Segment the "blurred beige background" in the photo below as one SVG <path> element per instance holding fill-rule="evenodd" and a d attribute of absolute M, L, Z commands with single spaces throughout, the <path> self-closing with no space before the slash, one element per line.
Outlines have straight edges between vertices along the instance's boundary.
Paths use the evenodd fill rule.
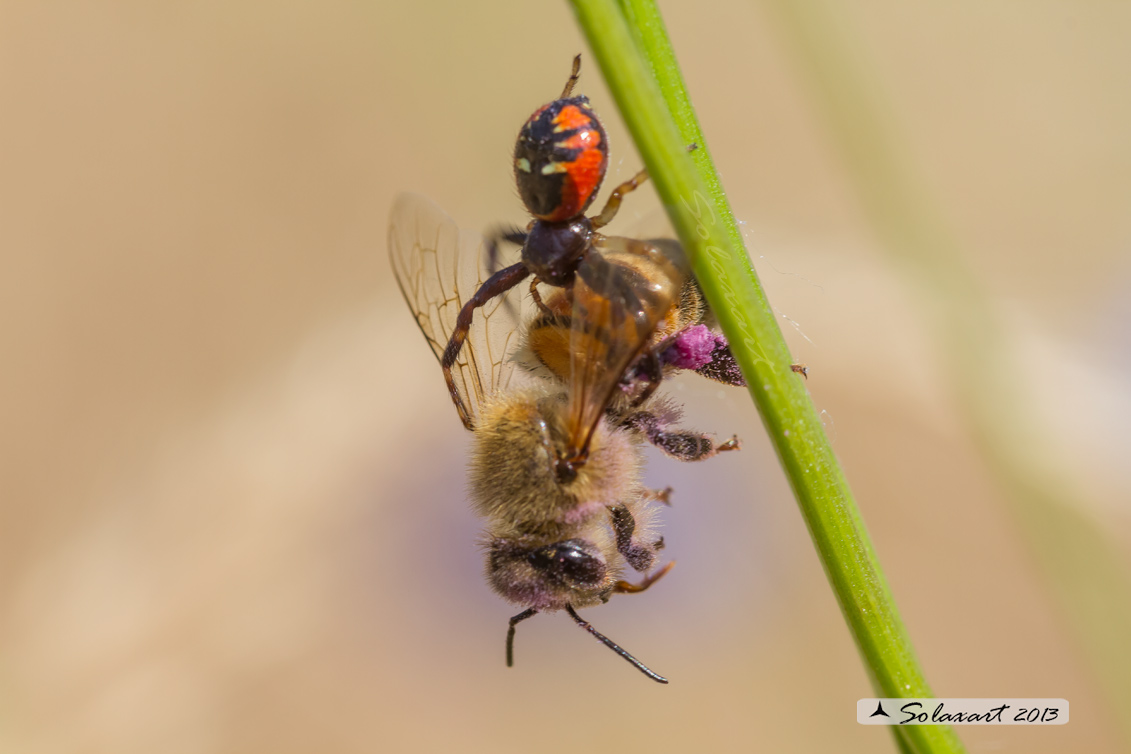
<path fill-rule="evenodd" d="M 558 614 L 522 624 L 513 670 L 502 663 L 508 608 L 487 590 L 463 491 L 466 442 L 435 365 L 395 287 L 385 252 L 386 213 L 398 190 L 425 192 L 467 228 L 523 219 L 509 174 L 511 141 L 526 115 L 559 92 L 572 55 L 585 49 L 565 3 L 110 3 L 5 3 L 0 9 L 0 583 L 0 752 L 476 752 L 893 751 L 887 732 L 854 723 L 855 700 L 872 692 L 783 477 L 746 394 L 684 379 L 673 386 L 694 426 L 745 438 L 743 452 L 691 466 L 653 457 L 648 481 L 676 487 L 665 535 L 677 567 L 658 589 L 586 613 L 600 629 L 673 681 L 667 688 L 650 684 Z M 960 728 L 970 752 L 1120 751 L 1119 710 L 1113 706 L 988 466 L 960 420 L 914 289 L 879 249 L 777 21 L 757 1 L 662 5 L 700 118 L 759 271 L 848 474 L 928 676 L 939 696 L 1068 697 L 1073 721 L 1060 728 Z M 1003 317 L 1023 368 L 1010 375 L 1081 506 L 1129 565 L 1131 294 L 1131 10 L 1119 3 L 909 3 L 867 0 L 845 13 L 921 175 Z M 594 65 L 586 63 L 580 83 L 611 131 L 614 179 L 641 166 Z M 649 190 L 615 226 L 623 232 L 658 206 Z"/>

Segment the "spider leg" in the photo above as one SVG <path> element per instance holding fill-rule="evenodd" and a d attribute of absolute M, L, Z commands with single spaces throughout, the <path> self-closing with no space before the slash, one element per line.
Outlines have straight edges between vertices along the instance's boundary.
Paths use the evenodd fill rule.
<path fill-rule="evenodd" d="M 470 329 L 475 310 L 515 286 L 530 274 L 523 263 L 519 262 L 492 275 L 464 305 L 457 318 L 456 325 L 441 360 L 442 369 L 451 397 L 466 428 L 470 430 L 474 428 L 472 420 L 455 384 L 452 369 Z"/>
<path fill-rule="evenodd" d="M 613 220 L 618 211 L 624 196 L 637 188 L 648 179 L 648 171 L 644 168 L 631 179 L 622 183 L 616 187 L 608 199 L 600 214 L 591 219 L 591 226 L 595 230 L 605 226 Z"/>

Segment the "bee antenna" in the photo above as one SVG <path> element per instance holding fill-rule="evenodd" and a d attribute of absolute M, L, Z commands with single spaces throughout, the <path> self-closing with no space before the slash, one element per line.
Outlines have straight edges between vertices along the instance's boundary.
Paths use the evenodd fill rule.
<path fill-rule="evenodd" d="M 590 624 L 579 616 L 572 606 L 567 604 L 566 609 L 569 615 L 574 619 L 576 623 L 600 641 L 651 679 L 663 684 L 667 684 L 668 680 L 650 669 L 614 642 L 599 632 Z M 528 617 L 525 613 L 512 620 L 512 636 L 513 634 L 513 623 L 517 619 Z"/>
<path fill-rule="evenodd" d="M 506 642 L 506 663 L 508 667 L 513 667 L 513 646 L 516 629 L 516 624 L 534 615 L 538 612 L 535 608 L 530 608 L 513 617 L 509 621 L 509 625 Z"/>
<path fill-rule="evenodd" d="M 572 65 L 571 74 L 564 88 L 560 99 L 565 99 L 569 97 L 575 85 L 579 79 L 580 66 L 581 62 L 581 55 L 577 54 L 574 59 Z"/>

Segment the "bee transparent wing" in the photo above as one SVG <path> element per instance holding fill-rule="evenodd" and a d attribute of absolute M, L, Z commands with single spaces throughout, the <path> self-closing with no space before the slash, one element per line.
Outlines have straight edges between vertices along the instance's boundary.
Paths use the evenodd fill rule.
<path fill-rule="evenodd" d="M 570 339 L 569 430 L 571 451 L 584 456 L 597 424 L 609 405 L 626 371 L 650 341 L 657 326 L 668 313 L 681 289 L 685 276 L 679 262 L 667 256 L 661 246 L 643 241 L 620 237 L 600 237 L 579 265 L 574 283 Z"/>
<path fill-rule="evenodd" d="M 462 229 L 430 200 L 420 195 L 403 193 L 397 196 L 392 207 L 388 235 L 389 252 L 395 276 L 406 301 L 435 356 L 440 360 L 455 327 L 460 310 L 487 278 L 482 236 Z M 507 389 L 515 366 L 508 358 L 518 339 L 518 301 L 506 306 L 509 293 L 493 299 L 476 311 L 468 336 L 452 369 L 456 390 L 473 419 L 479 414 L 482 405 L 494 392 Z"/>

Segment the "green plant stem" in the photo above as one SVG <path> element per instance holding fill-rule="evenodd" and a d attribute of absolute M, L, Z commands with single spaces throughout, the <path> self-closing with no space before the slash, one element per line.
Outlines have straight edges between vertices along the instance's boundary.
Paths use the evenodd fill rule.
<path fill-rule="evenodd" d="M 789 351 L 750 261 L 706 148 L 656 5 L 646 0 L 570 0 L 577 17 L 707 297 L 719 319 L 794 492 L 828 578 L 880 697 L 932 697 L 920 668 L 854 501 L 800 376 L 792 371 Z M 921 753 L 964 751 L 951 729 L 940 726 L 893 727 L 902 748 Z M 692 141 L 699 149 L 687 152 Z"/>
<path fill-rule="evenodd" d="M 835 149 L 839 152 L 865 211 L 885 250 L 916 287 L 915 299 L 924 310 L 944 352 L 950 383 L 960 399 L 961 415 L 990 472 L 994 475 L 1017 521 L 1077 637 L 1078 646 L 1106 692 L 1108 706 L 1127 747 L 1131 749 L 1131 657 L 1126 640 L 1131 634 L 1131 578 L 1112 539 L 1085 511 L 1086 504 L 1065 473 L 1060 456 L 1042 441 L 1050 432 L 1037 421 L 1017 385 L 1025 376 L 1012 357 L 1011 340 L 991 299 L 965 263 L 964 247 L 934 202 L 899 129 L 877 75 L 867 67 L 865 51 L 841 3 L 824 1 L 761 0 L 796 60 Z"/>

